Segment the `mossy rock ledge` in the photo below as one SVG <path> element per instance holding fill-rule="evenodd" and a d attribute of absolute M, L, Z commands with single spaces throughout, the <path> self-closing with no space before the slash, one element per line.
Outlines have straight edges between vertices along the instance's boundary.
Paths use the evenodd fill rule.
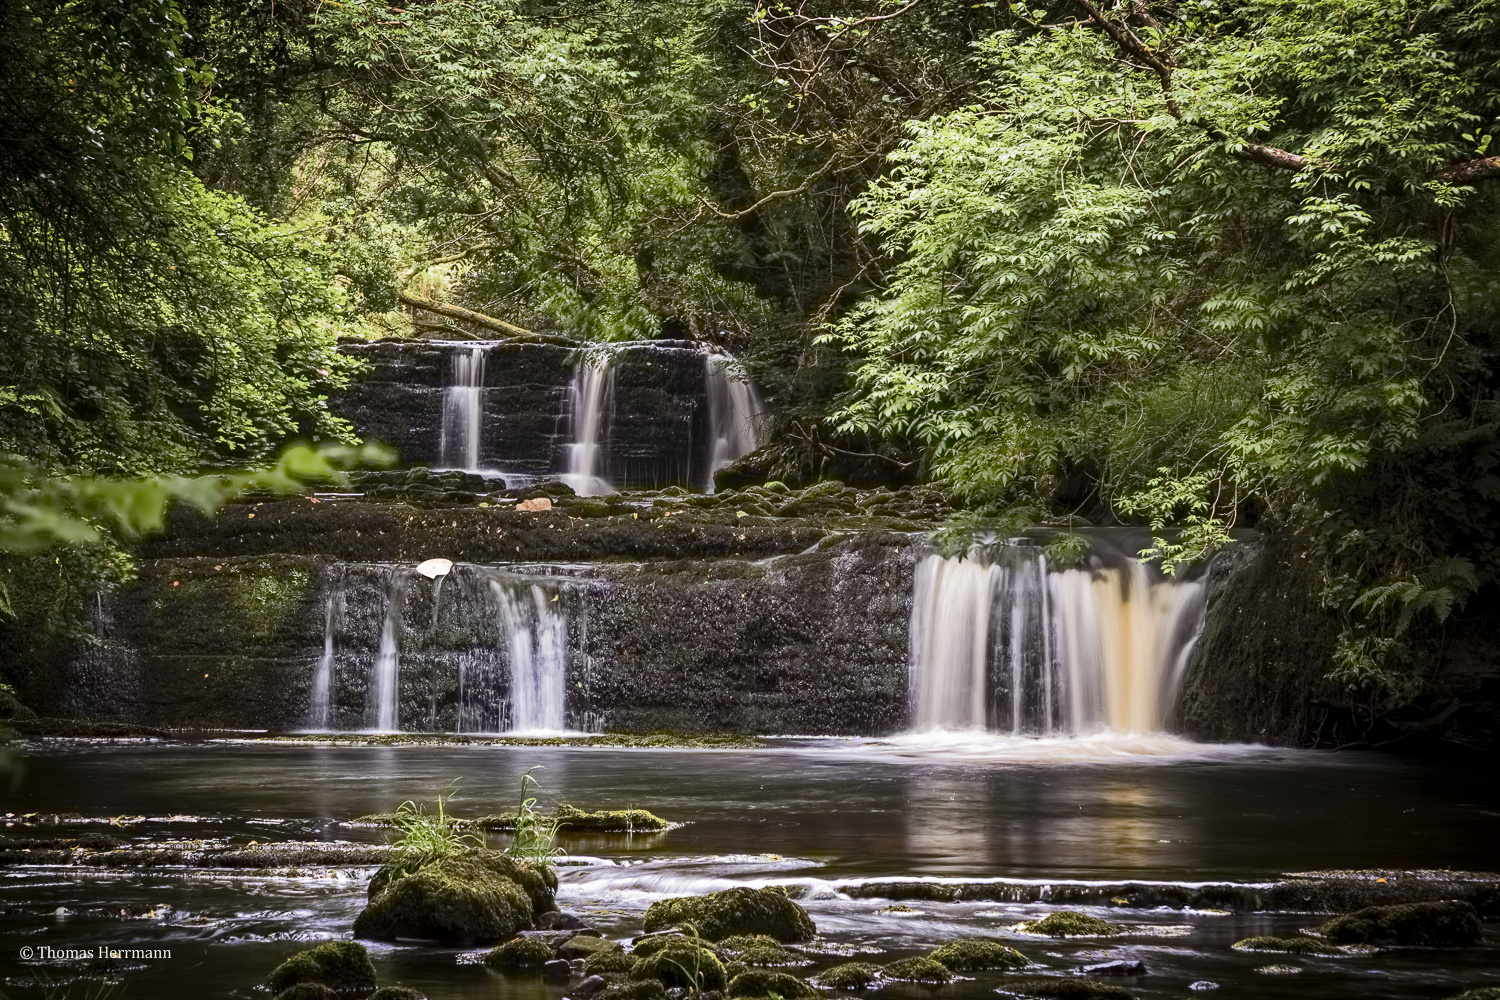
<path fill-rule="evenodd" d="M 1481 936 L 1480 918 L 1476 907 L 1466 901 L 1445 901 L 1369 907 L 1333 919 L 1315 928 L 1312 932 L 1339 944 L 1388 944 L 1405 946 L 1460 947 L 1478 944 Z"/>
<path fill-rule="evenodd" d="M 278 995 L 303 984 L 317 984 L 342 993 L 368 994 L 376 989 L 376 974 L 365 947 L 353 941 L 334 941 L 295 953 L 273 971 L 267 984 Z"/>
<path fill-rule="evenodd" d="M 816 934 L 816 927 L 806 910 L 775 888 L 760 889 L 737 887 L 705 895 L 661 900 L 649 906 L 645 916 L 645 931 L 650 932 L 691 925 L 701 937 L 711 941 L 742 935 L 765 935 L 781 942 L 810 941 Z"/>
<path fill-rule="evenodd" d="M 536 915 L 556 908 L 553 899 L 557 884 L 554 873 L 495 852 L 477 851 L 437 859 L 408 874 L 399 862 L 384 866 L 371 881 L 369 903 L 356 919 L 353 931 L 358 938 L 385 941 L 407 938 L 470 946 L 501 942 L 532 926 Z"/>

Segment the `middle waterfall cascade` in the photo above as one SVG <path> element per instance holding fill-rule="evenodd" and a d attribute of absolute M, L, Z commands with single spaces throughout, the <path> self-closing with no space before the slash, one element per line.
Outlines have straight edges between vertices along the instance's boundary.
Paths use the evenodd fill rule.
<path fill-rule="evenodd" d="M 614 359 L 611 351 L 595 351 L 589 353 L 579 364 L 569 388 L 570 417 L 572 441 L 567 447 L 567 472 L 560 477 L 580 496 L 590 496 L 611 493 L 615 488 L 604 476 L 604 448 L 608 431 L 607 425 L 608 407 L 613 397 Z"/>
<path fill-rule="evenodd" d="M 715 490 L 714 473 L 756 450 L 759 444 L 759 425 L 763 417 L 763 402 L 746 373 L 727 355 L 711 351 L 705 355 L 705 391 L 707 402 L 710 449 L 705 491 L 711 493 Z"/>
<path fill-rule="evenodd" d="M 439 459 L 443 467 L 472 472 L 481 472 L 480 455 L 483 419 L 483 393 L 487 347 L 479 345 L 454 353 L 450 360 L 450 376 L 444 392 Z"/>
<path fill-rule="evenodd" d="M 399 717 L 399 634 L 402 629 L 402 614 L 408 573 L 401 571 L 391 574 L 386 587 L 386 609 L 383 621 L 379 648 L 371 671 L 372 681 L 367 688 L 366 705 L 366 728 L 386 732 L 398 730 Z"/>
<path fill-rule="evenodd" d="M 540 584 L 491 580 L 489 584 L 494 594 L 506 637 L 510 677 L 509 724 L 501 729 L 526 732 L 561 731 L 566 727 L 564 709 L 567 625 L 556 595 L 550 597 Z"/>
<path fill-rule="evenodd" d="M 1171 709 L 1204 612 L 1204 583 L 1160 579 L 1149 566 L 1132 559 L 1126 565 L 1054 571 L 1038 546 L 1012 545 L 993 562 L 961 557 L 928 556 L 917 568 L 911 619 L 911 684 L 915 725 L 918 730 L 990 728 L 1018 735 L 1085 735 L 1106 731 L 1141 734 L 1161 731 Z"/>

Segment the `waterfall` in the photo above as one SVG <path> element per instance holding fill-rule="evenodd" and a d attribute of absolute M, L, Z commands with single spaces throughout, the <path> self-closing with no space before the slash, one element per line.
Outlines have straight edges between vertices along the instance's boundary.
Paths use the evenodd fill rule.
<path fill-rule="evenodd" d="M 715 490 L 714 473 L 757 449 L 759 425 L 763 409 L 762 400 L 746 373 L 727 355 L 711 351 L 705 355 L 705 391 L 708 415 L 709 437 L 708 462 L 705 491 L 711 493 Z"/>
<path fill-rule="evenodd" d="M 440 451 L 440 463 L 443 467 L 475 472 L 480 471 L 480 451 L 483 415 L 482 393 L 485 375 L 486 346 L 473 346 L 467 351 L 455 351 L 451 357 L 449 383 L 444 391 Z"/>
<path fill-rule="evenodd" d="M 608 350 L 591 352 L 582 359 L 575 372 L 569 390 L 572 443 L 567 446 L 567 472 L 560 477 L 579 495 L 590 496 L 614 492 L 614 487 L 605 477 L 605 451 L 607 404 L 611 402 L 614 377 L 614 357 Z"/>
<path fill-rule="evenodd" d="M 1017 545 L 1006 548 L 993 562 L 963 557 L 928 556 L 917 568 L 911 622 L 910 676 L 915 728 L 920 730 L 993 728 L 1017 735 L 1083 735 L 1105 731 L 1142 734 L 1160 731 L 1173 706 L 1190 651 L 1203 622 L 1203 582 L 1159 579 L 1149 566 L 1132 559 L 1124 566 L 1054 571 L 1038 547 Z"/>
<path fill-rule="evenodd" d="M 399 571 L 391 574 L 386 587 L 386 605 L 379 648 L 372 669 L 366 700 L 366 728 L 384 732 L 398 731 L 399 715 L 399 637 L 402 627 L 402 608 L 405 596 L 406 574 Z"/>
<path fill-rule="evenodd" d="M 564 704 L 567 630 L 558 595 L 549 596 L 540 584 L 532 582 L 492 580 L 490 586 L 496 602 L 509 664 L 509 727 L 500 727 L 512 731 L 562 731 L 565 726 Z"/>
<path fill-rule="evenodd" d="M 335 602 L 342 598 L 342 574 L 338 574 L 329 592 L 325 610 L 325 627 L 323 647 L 315 672 L 309 715 L 309 726 L 314 729 L 327 730 L 330 720 L 333 687 Z"/>

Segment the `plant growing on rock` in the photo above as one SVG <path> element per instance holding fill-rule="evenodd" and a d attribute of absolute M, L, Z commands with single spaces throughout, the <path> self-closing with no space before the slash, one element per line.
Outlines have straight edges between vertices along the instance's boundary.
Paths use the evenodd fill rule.
<path fill-rule="evenodd" d="M 540 786 L 531 773 L 539 767 L 533 767 L 522 774 L 520 781 L 520 801 L 517 810 L 513 840 L 507 851 L 513 857 L 531 862 L 537 865 L 550 868 L 554 859 L 561 851 L 556 845 L 558 819 L 545 817 L 536 808 L 537 797 L 527 795 L 528 788 Z"/>
<path fill-rule="evenodd" d="M 444 796 L 440 793 L 437 797 L 437 812 L 430 815 L 423 806 L 411 800 L 402 803 L 391 817 L 391 822 L 398 832 L 391 845 L 401 873 L 413 872 L 435 860 L 486 847 L 484 839 L 479 835 L 459 832 L 457 821 L 446 813 Z"/>

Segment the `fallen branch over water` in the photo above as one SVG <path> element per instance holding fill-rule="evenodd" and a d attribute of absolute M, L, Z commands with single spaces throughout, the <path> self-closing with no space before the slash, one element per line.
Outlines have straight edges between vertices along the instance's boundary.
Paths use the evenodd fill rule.
<path fill-rule="evenodd" d="M 538 337 L 535 332 L 493 317 L 461 307 L 427 299 L 402 291 L 398 296 L 402 303 L 414 308 L 477 325 L 506 335 L 528 337 Z M 453 331 L 471 339 L 483 339 L 461 331 Z"/>

